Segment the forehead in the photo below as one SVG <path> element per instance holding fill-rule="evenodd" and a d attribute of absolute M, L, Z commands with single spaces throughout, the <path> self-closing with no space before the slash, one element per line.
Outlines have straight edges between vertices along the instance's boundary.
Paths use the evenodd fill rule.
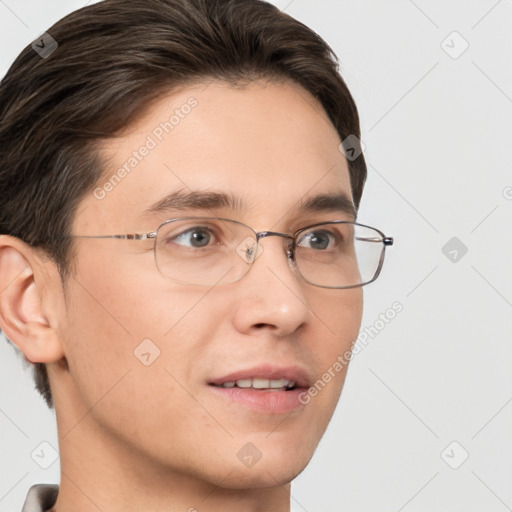
<path fill-rule="evenodd" d="M 346 160 L 339 148 L 340 141 L 337 133 L 320 103 L 299 85 L 289 82 L 274 83 L 256 82 L 240 88 L 216 81 L 185 88 L 161 99 L 148 110 L 145 115 L 118 137 L 103 142 L 101 152 L 105 165 L 105 173 L 94 192 L 86 198 L 83 213 L 75 219 L 75 233 L 91 224 L 108 229 L 142 226 L 151 216 L 150 207 L 168 194 L 175 192 L 210 191 L 224 193 L 240 199 L 236 214 L 245 215 L 244 220 L 257 216 L 264 223 L 275 222 L 315 195 L 343 192 L 351 199 L 350 180 Z M 219 206 L 225 214 L 234 205 Z"/>

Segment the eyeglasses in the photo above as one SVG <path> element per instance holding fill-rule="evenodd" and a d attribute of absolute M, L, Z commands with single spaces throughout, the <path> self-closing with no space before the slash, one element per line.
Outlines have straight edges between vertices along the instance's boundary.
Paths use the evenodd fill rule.
<path fill-rule="evenodd" d="M 393 238 L 387 237 L 378 229 L 350 221 L 337 220 L 309 225 L 296 231 L 293 235 L 270 231 L 257 232 L 241 222 L 221 217 L 180 217 L 167 220 L 160 224 L 156 230 L 148 233 L 116 235 L 74 235 L 73 238 L 103 238 L 137 240 L 154 239 L 154 254 L 156 265 L 160 272 L 174 281 L 185 284 L 212 286 L 220 282 L 227 283 L 236 282 L 244 277 L 263 250 L 258 240 L 270 236 L 279 236 L 285 240 L 285 248 L 290 266 L 308 283 L 325 288 L 345 289 L 363 286 L 376 280 L 382 268 L 386 247 L 393 245 Z"/>

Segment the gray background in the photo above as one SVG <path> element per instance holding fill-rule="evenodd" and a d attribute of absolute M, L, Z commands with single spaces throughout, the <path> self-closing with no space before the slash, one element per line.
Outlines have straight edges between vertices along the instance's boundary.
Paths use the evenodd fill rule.
<path fill-rule="evenodd" d="M 511 252 L 512 188 L 511 155 L 512 125 L 512 4 L 510 0 L 451 1 L 373 0 L 277 0 L 273 2 L 321 34 L 341 58 L 341 70 L 359 106 L 369 177 L 358 219 L 395 237 L 396 244 L 389 252 L 382 277 L 365 289 L 365 312 L 361 329 L 374 327 L 367 345 L 353 360 L 341 401 L 313 460 L 292 486 L 292 508 L 309 511 L 512 511 L 512 288 Z M 54 416 L 33 389 L 31 377 L 12 347 L 0 342 L 0 512 L 19 511 L 31 483 L 59 482 L 59 460 L 43 470 L 30 456 L 44 441 L 57 448 Z M 76 0 L 30 1 L 0 0 L 0 77 L 20 50 L 62 16 L 86 3 Z M 398 300 L 404 310 L 382 328 L 377 321 Z"/>

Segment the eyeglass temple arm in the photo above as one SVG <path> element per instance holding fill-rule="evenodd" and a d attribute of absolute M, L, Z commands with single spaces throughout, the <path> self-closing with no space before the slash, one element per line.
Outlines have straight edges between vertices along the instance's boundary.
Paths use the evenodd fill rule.
<path fill-rule="evenodd" d="M 72 238 L 84 238 L 105 239 L 121 239 L 138 240 L 142 240 L 151 239 L 156 237 L 156 232 L 151 232 L 149 233 L 132 234 L 114 235 L 73 235 Z"/>
<path fill-rule="evenodd" d="M 373 242 L 383 243 L 386 246 L 392 246 L 394 242 L 393 238 L 391 237 L 378 238 L 374 238 L 356 237 L 356 239 L 360 241 Z"/>

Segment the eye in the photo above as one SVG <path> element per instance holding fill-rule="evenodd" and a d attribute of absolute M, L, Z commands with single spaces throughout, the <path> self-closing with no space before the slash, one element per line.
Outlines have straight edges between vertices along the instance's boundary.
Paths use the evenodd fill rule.
<path fill-rule="evenodd" d="M 208 246 L 210 242 L 214 237 L 212 231 L 206 228 L 197 226 L 189 229 L 173 237 L 171 240 L 179 245 L 187 246 L 194 248 L 199 248 Z"/>
<path fill-rule="evenodd" d="M 309 248 L 317 250 L 324 250 L 328 248 L 333 248 L 334 245 L 336 245 L 337 238 L 334 233 L 326 230 L 316 230 L 305 234 L 299 241 L 297 244 L 298 246 L 303 247 Z"/>

